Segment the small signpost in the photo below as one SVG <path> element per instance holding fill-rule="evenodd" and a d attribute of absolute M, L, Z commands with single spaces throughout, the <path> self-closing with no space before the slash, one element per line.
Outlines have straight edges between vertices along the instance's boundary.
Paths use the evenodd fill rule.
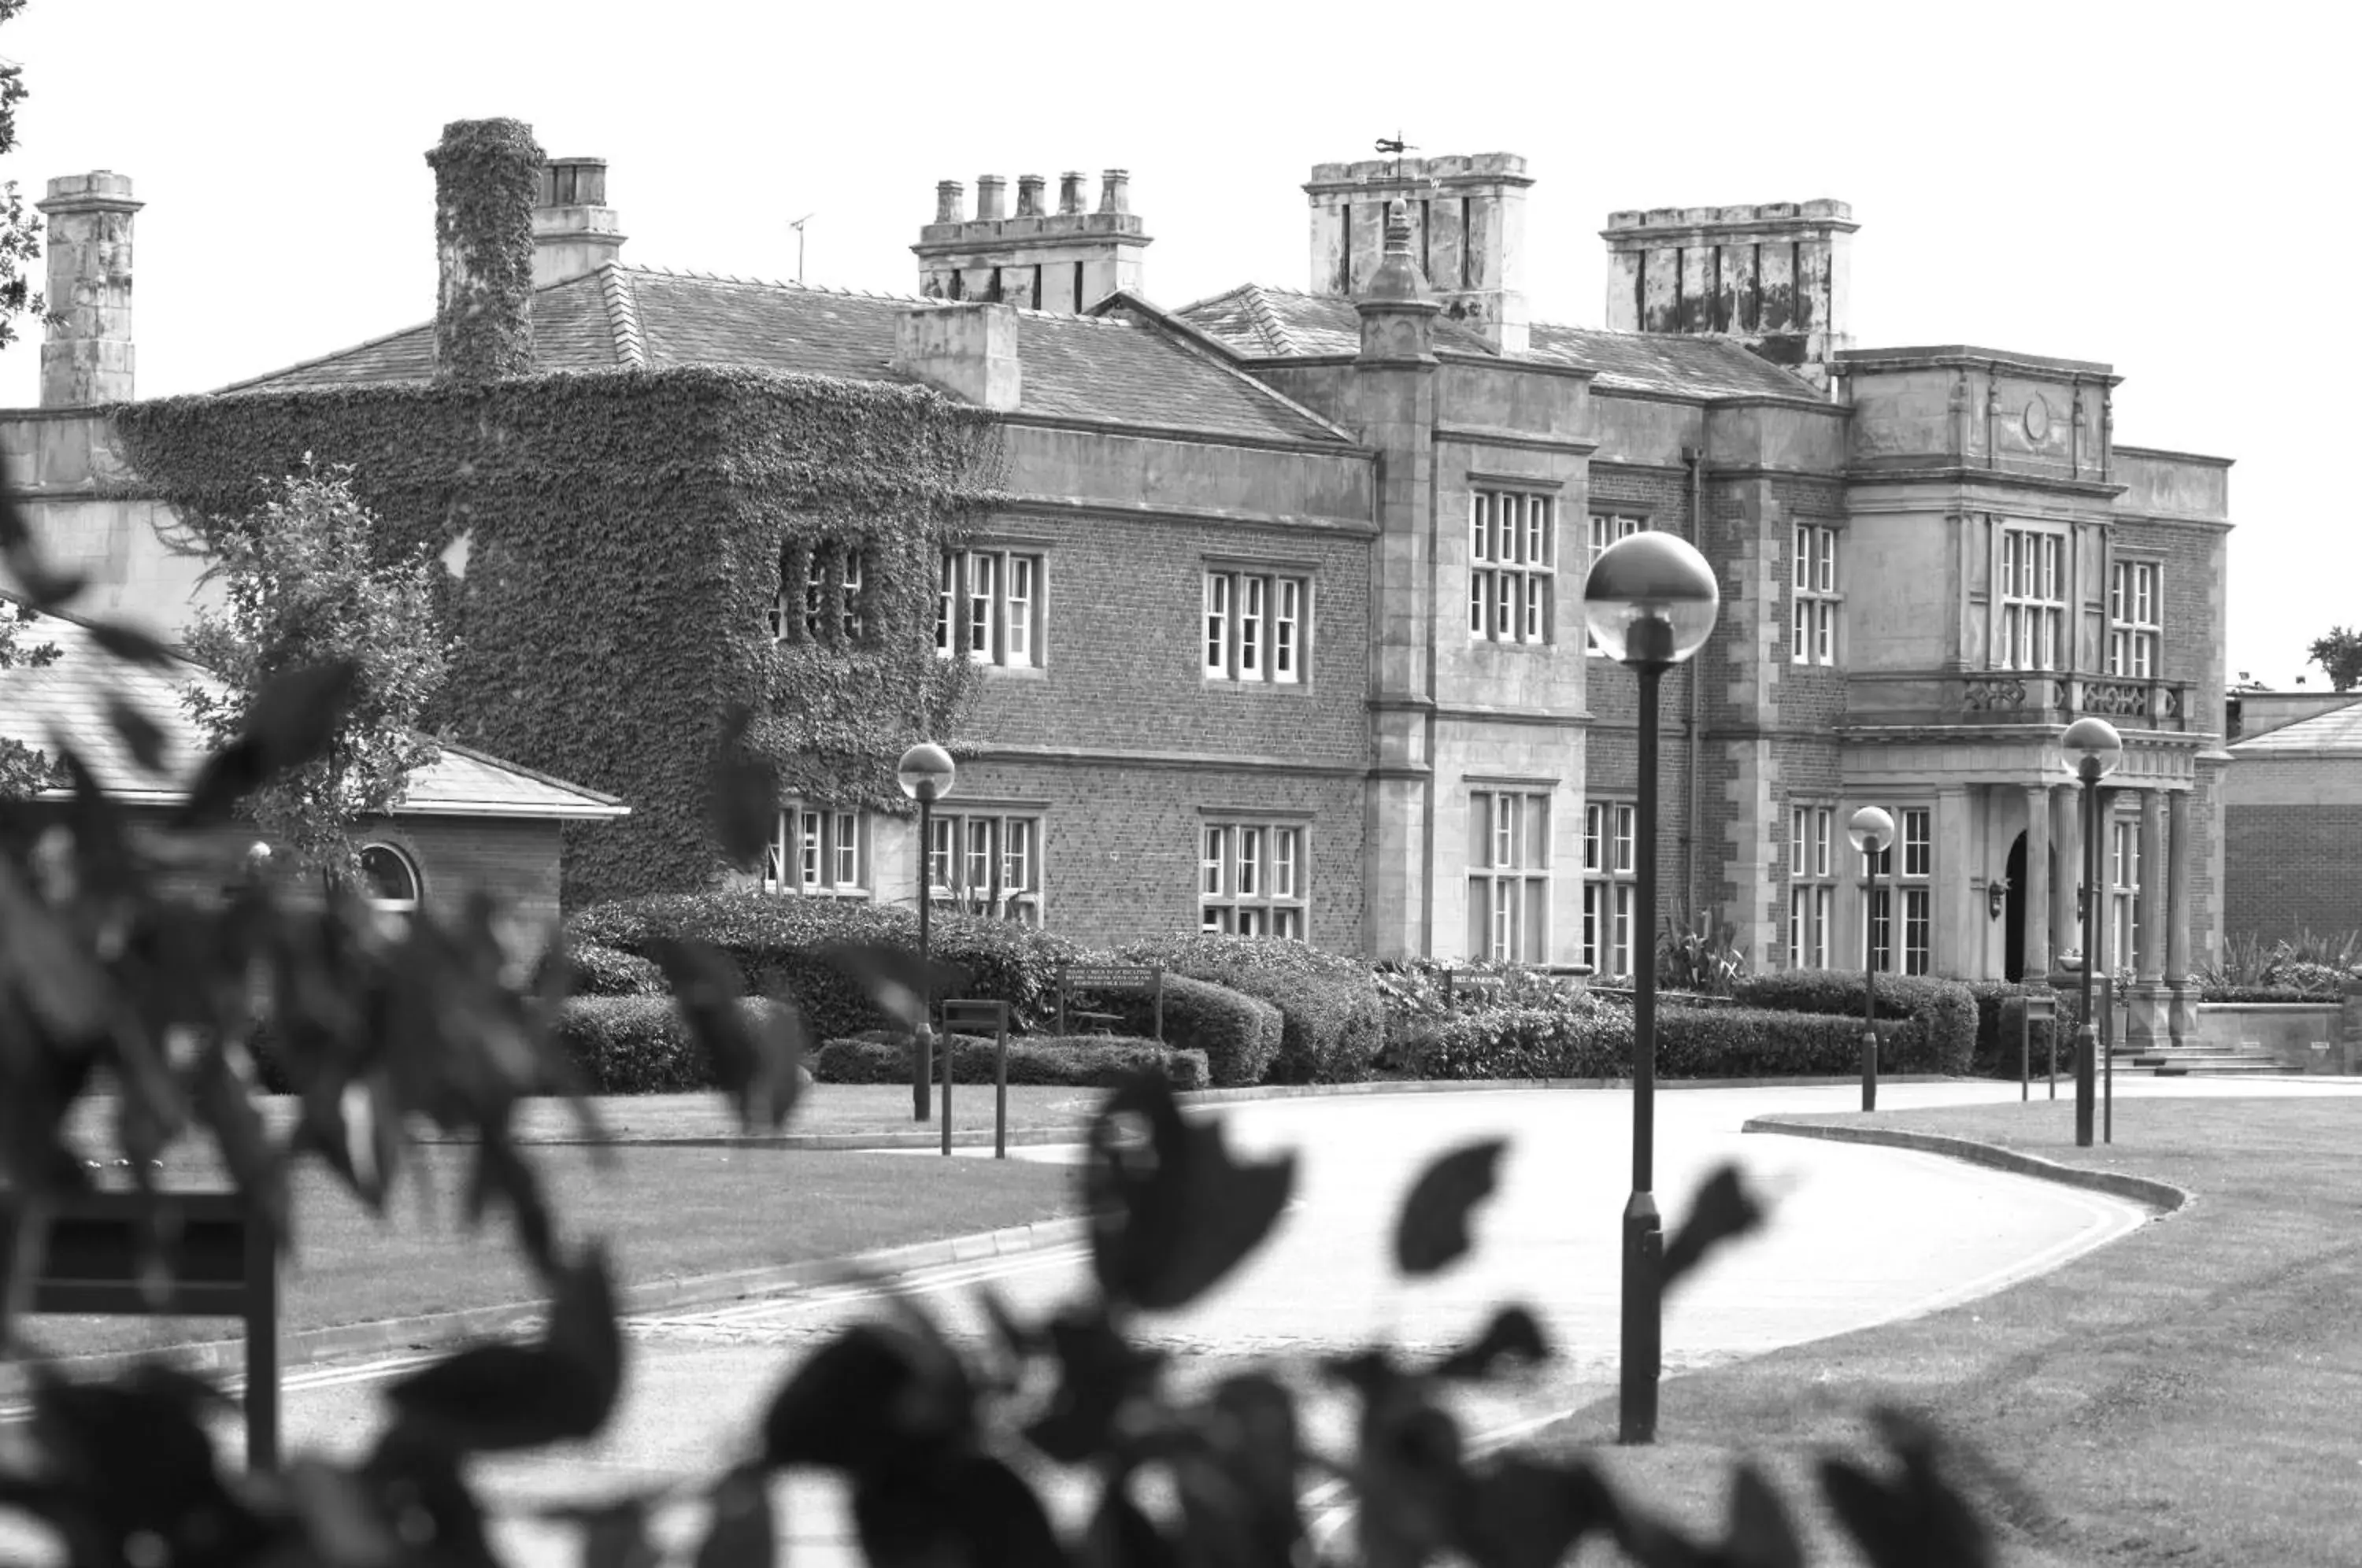
<path fill-rule="evenodd" d="M 995 1041 L 995 1159 L 1007 1158 L 1006 1129 L 1008 1031 L 1008 1005 L 1000 1001 L 955 998 L 939 1004 L 945 1034 L 990 1032 Z M 947 1038 L 942 1055 L 942 1154 L 947 1157 L 953 1153 L 952 1099 L 955 1042 Z"/>
<path fill-rule="evenodd" d="M 28 1308 L 31 1312 L 138 1316 L 236 1317 L 244 1320 L 246 1379 L 243 1399 L 249 1470 L 276 1469 L 279 1447 L 279 1298 L 277 1264 L 268 1229 L 253 1221 L 244 1198 L 232 1192 L 165 1193 L 99 1192 L 61 1198 L 50 1210 L 39 1250 L 32 1254 Z M 11 1290 L 28 1206 L 20 1194 L 0 1191 L 0 1291 Z"/>

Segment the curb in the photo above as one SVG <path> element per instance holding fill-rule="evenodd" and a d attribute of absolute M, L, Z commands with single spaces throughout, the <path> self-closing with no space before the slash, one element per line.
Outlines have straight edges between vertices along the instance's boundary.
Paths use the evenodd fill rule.
<path fill-rule="evenodd" d="M 1548 1090 L 1628 1090 L 1633 1085 L 1629 1077 L 1578 1077 L 1537 1079 L 1399 1080 L 1329 1084 L 1254 1087 L 1182 1091 L 1175 1097 L 1184 1104 L 1211 1104 L 1315 1098 L 1342 1099 L 1380 1095 Z M 1859 1074 L 1831 1076 L 1657 1079 L 1655 1090 L 1838 1087 L 1859 1084 Z M 1939 1074 L 1882 1074 L 1879 1082 L 1888 1084 L 1979 1082 L 1985 1080 Z"/>
<path fill-rule="evenodd" d="M 1769 1133 L 1893 1147 L 1938 1155 L 1990 1168 L 2095 1191 L 2145 1204 L 2168 1216 L 2187 1207 L 2194 1198 L 2188 1191 L 2155 1179 L 2071 1165 L 1964 1138 L 1887 1128 L 1805 1122 L 1780 1116 L 1752 1118 L 1742 1124 L 1741 1133 Z"/>
<path fill-rule="evenodd" d="M 1073 1242 L 1087 1235 L 1087 1220 L 1076 1216 L 877 1250 L 845 1257 L 648 1281 L 620 1287 L 615 1294 L 619 1316 L 628 1318 L 992 1257 L 1020 1254 Z M 281 1336 L 281 1369 L 370 1355 L 433 1349 L 464 1341 L 508 1337 L 540 1329 L 547 1303 L 528 1301 L 294 1331 Z M 44 1365 L 68 1375 L 101 1375 L 150 1355 L 167 1356 L 184 1370 L 216 1375 L 240 1375 L 246 1367 L 244 1340 L 231 1339 L 60 1359 Z M 0 1401 L 14 1403 L 25 1397 L 27 1379 L 21 1366 L 0 1366 Z"/>

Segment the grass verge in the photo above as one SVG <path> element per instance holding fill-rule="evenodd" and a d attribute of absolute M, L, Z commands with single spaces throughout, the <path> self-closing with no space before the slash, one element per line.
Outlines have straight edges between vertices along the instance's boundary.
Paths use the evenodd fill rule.
<path fill-rule="evenodd" d="M 621 1285 L 842 1257 L 874 1249 L 1030 1223 L 1075 1211 L 1071 1169 L 1015 1161 L 780 1149 L 625 1145 L 603 1149 L 557 1146 L 533 1152 L 568 1235 L 606 1237 Z M 307 1163 L 297 1176 L 295 1256 L 284 1277 L 283 1324 L 291 1331 L 528 1301 L 541 1296 L 499 1215 L 474 1231 L 458 1222 L 472 1149 L 455 1145 L 428 1145 L 381 1218 L 369 1212 L 326 1173 Z M 153 1349 L 234 1335 L 237 1325 L 218 1320 L 59 1317 L 28 1320 L 33 1339 L 54 1355 L 76 1355 Z M 167 1161 L 167 1186 L 218 1186 L 219 1174 L 191 1155 Z"/>
<path fill-rule="evenodd" d="M 1814 1463 L 1824 1452 L 1870 1453 L 1862 1410 L 1890 1401 L 1926 1414 L 1994 1472 L 1981 1487 L 2010 1563 L 2350 1564 L 2362 1561 L 2361 1339 L 2354 1331 L 2362 1292 L 2362 1187 L 2352 1165 L 2358 1106 L 2352 1100 L 2126 1099 L 2116 1103 L 2114 1145 L 2075 1148 L 2070 1101 L 1800 1119 L 1892 1126 L 1997 1143 L 2058 1162 L 2162 1179 L 2195 1195 L 2184 1210 L 2038 1278 L 1960 1308 L 1784 1351 L 1665 1385 L 1660 1445 L 1643 1450 L 1592 1449 L 1614 1440 L 1613 1401 L 1589 1408 L 1544 1435 L 1548 1448 L 1589 1451 L 1646 1496 L 1703 1529 L 1722 1517 L 1729 1458 L 1754 1455 L 1808 1518 L 1816 1562 L 1851 1562 L 1827 1518 L 1805 1508 Z"/>

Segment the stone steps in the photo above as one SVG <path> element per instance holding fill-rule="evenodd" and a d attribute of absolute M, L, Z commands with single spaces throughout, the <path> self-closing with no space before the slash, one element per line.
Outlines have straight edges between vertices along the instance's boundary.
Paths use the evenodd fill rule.
<path fill-rule="evenodd" d="M 2114 1064 L 2119 1070 L 2147 1071 L 2161 1077 L 2197 1076 L 2248 1076 L 2285 1072 L 2275 1055 L 2251 1043 L 2234 1045 L 2211 1044 L 2155 1047 L 2117 1046 L 2113 1055 Z"/>

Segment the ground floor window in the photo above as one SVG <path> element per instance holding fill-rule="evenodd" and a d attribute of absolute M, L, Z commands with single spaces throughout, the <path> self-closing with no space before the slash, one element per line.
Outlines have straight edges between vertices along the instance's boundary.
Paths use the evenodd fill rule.
<path fill-rule="evenodd" d="M 2141 862 L 2139 821 L 2129 816 L 2110 821 L 2108 902 L 2110 922 L 2108 933 L 2109 948 L 2104 956 L 2107 973 L 2133 968 L 2140 937 L 2139 894 L 2144 868 Z"/>
<path fill-rule="evenodd" d="M 404 922 L 419 909 L 422 884 L 414 861 L 403 850 L 385 843 L 371 843 L 364 845 L 359 854 L 361 884 L 372 909 L 391 921 Z"/>
<path fill-rule="evenodd" d="M 1598 978 L 1627 979 L 1632 975 L 1637 880 L 1635 848 L 1636 808 L 1631 802 L 1593 801 L 1585 808 L 1581 960 Z"/>
<path fill-rule="evenodd" d="M 1305 853 L 1305 830 L 1297 824 L 1245 821 L 1209 823 L 1201 829 L 1199 886 L 1200 929 L 1209 933 L 1306 939 L 1308 915 L 1308 871 Z"/>
<path fill-rule="evenodd" d="M 1832 841 L 1836 831 L 1835 807 L 1822 804 L 1794 804 L 1790 811 L 1789 901 L 1789 964 L 1792 968 L 1827 968 L 1829 964 L 1835 887 Z"/>
<path fill-rule="evenodd" d="M 932 900 L 937 907 L 1039 924 L 1042 917 L 1042 860 L 1044 841 L 1042 819 L 1037 814 L 940 811 L 932 815 L 926 872 Z"/>
<path fill-rule="evenodd" d="M 1932 812 L 1928 808 L 1906 807 L 1893 810 L 1898 842 L 1873 857 L 1874 888 L 1871 895 L 1867 930 L 1869 966 L 1877 971 L 1923 975 L 1930 971 L 1932 954 Z"/>
<path fill-rule="evenodd" d="M 1546 792 L 1503 790 L 1472 790 L 1470 814 L 1467 951 L 1471 956 L 1507 962 L 1546 962 L 1549 936 L 1549 796 Z"/>
<path fill-rule="evenodd" d="M 791 803 L 780 812 L 765 859 L 761 886 L 767 891 L 820 896 L 866 896 L 869 889 L 866 817 L 864 813 Z"/>

